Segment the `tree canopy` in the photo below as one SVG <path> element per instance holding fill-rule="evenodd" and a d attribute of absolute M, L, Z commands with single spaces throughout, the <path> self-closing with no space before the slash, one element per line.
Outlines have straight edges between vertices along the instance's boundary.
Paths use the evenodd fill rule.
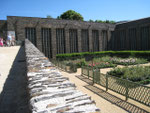
<path fill-rule="evenodd" d="M 52 18 L 52 16 L 51 15 L 47 15 L 47 18 Z"/>
<path fill-rule="evenodd" d="M 69 10 L 65 12 L 56 18 L 61 19 L 74 20 L 79 20 L 83 21 L 83 18 L 81 14 L 76 12 L 72 10 Z"/>
<path fill-rule="evenodd" d="M 116 22 L 112 20 L 105 20 L 107 21 L 99 20 L 95 20 L 95 22 L 104 23 L 108 23 L 115 24 Z"/>

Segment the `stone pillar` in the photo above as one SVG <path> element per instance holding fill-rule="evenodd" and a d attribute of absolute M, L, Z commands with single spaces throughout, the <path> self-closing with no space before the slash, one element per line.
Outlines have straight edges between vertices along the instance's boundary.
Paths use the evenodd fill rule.
<path fill-rule="evenodd" d="M 141 41 L 140 37 L 141 39 L 140 34 L 140 29 L 139 25 L 136 29 L 136 38 L 137 42 L 136 45 L 136 50 L 141 50 Z"/>
<path fill-rule="evenodd" d="M 81 43 L 82 45 L 81 40 L 81 29 L 79 29 L 77 30 L 78 40 L 78 52 L 82 52 L 82 48 Z"/>
<path fill-rule="evenodd" d="M 89 51 L 93 51 L 93 46 L 92 33 L 92 29 L 88 29 L 88 33 L 89 41 Z"/>
<path fill-rule="evenodd" d="M 65 45 L 66 53 L 70 53 L 70 49 L 69 40 L 69 28 L 65 28 Z"/>
<path fill-rule="evenodd" d="M 102 51 L 102 30 L 99 30 L 99 50 Z"/>
<path fill-rule="evenodd" d="M 127 39 L 126 44 L 126 48 L 124 49 L 129 50 L 130 50 L 130 46 L 129 37 L 129 31 L 127 27 L 126 32 L 126 41 Z"/>
<path fill-rule="evenodd" d="M 149 37 L 150 35 L 150 23 L 149 25 Z M 149 46 L 148 50 L 150 50 L 150 43 Z M 149 43 L 150 41 L 150 36 L 149 38 Z"/>
<path fill-rule="evenodd" d="M 38 25 L 36 28 L 36 44 L 38 49 L 42 52 L 42 41 L 41 30 L 41 26 Z"/>
<path fill-rule="evenodd" d="M 52 39 L 51 37 L 52 45 L 52 58 L 56 58 L 57 51 L 56 40 L 56 28 L 51 28 L 51 33 Z"/>
<path fill-rule="evenodd" d="M 110 44 L 111 38 L 111 31 L 109 29 L 107 32 L 108 35 L 107 36 L 108 40 L 107 41 L 107 50 L 110 50 L 111 42 Z"/>

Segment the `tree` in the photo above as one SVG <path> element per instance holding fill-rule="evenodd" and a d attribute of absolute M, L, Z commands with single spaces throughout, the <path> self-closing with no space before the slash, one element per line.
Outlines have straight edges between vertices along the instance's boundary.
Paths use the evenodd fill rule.
<path fill-rule="evenodd" d="M 95 20 L 95 22 L 104 23 L 108 23 L 115 24 L 117 22 L 110 20 L 105 20 L 107 21 L 99 20 Z"/>
<path fill-rule="evenodd" d="M 89 21 L 90 22 L 94 22 L 91 18 Z"/>
<path fill-rule="evenodd" d="M 100 20 L 95 20 L 95 22 L 104 23 L 104 21 Z"/>
<path fill-rule="evenodd" d="M 47 15 L 47 18 L 52 18 L 52 16 L 51 15 Z"/>
<path fill-rule="evenodd" d="M 65 12 L 58 17 L 61 19 L 74 20 L 82 20 L 83 22 L 83 19 L 82 15 L 72 10 L 69 10 Z"/>
<path fill-rule="evenodd" d="M 57 19 L 60 19 L 60 16 L 57 16 Z"/>

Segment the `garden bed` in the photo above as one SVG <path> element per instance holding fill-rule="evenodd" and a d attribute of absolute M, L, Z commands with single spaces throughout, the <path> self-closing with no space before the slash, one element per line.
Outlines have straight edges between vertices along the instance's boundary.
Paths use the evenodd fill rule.
<path fill-rule="evenodd" d="M 130 65 L 143 64 L 148 63 L 148 60 L 143 58 L 132 58 L 134 57 L 128 58 L 113 57 L 107 56 L 102 56 L 104 57 L 94 58 L 93 61 L 85 61 L 85 59 L 84 58 L 80 59 L 72 60 L 68 60 L 62 61 L 69 66 L 71 65 L 75 65 L 77 68 L 81 68 L 81 66 L 93 67 L 92 66 L 95 68 L 100 68 L 98 69 L 102 68 L 106 68 L 115 67 L 118 65 L 122 65 L 126 66 Z"/>
<path fill-rule="evenodd" d="M 113 70 L 107 73 L 109 75 L 110 75 L 124 79 L 131 80 L 129 81 L 136 82 L 142 84 L 150 84 L 150 66 L 144 66 L 146 67 L 140 66 L 136 66 L 132 67 L 128 67 L 120 68 L 116 68 Z"/>
<path fill-rule="evenodd" d="M 125 65 L 125 66 L 132 65 L 143 64 L 148 63 L 147 59 L 141 58 L 121 58 L 113 57 L 115 58 L 110 58 L 110 62 L 114 63 L 112 64 Z"/>

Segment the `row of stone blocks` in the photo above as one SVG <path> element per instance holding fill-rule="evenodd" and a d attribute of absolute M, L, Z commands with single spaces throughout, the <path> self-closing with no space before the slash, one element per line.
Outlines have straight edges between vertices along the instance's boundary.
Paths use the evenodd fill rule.
<path fill-rule="evenodd" d="M 29 98 L 30 109 L 32 113 L 80 113 L 99 113 L 100 111 L 96 106 L 94 101 L 92 101 L 90 97 L 87 95 L 77 90 L 75 84 L 69 82 L 68 78 L 62 76 L 58 69 L 35 47 L 29 40 L 25 40 L 26 64 L 27 62 L 27 72 L 28 84 Z"/>

